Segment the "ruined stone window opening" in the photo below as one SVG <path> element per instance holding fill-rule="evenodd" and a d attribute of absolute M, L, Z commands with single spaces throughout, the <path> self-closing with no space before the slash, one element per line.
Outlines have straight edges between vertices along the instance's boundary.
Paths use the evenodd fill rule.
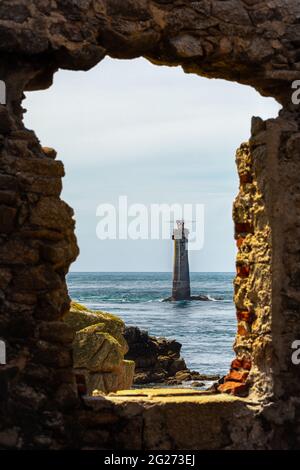
<path fill-rule="evenodd" d="M 299 80 L 299 24 L 300 6 L 298 0 L 209 0 L 172 2 L 167 0 L 36 1 L 2 0 L 0 8 L 1 44 L 0 80 L 6 83 L 6 104 L 0 104 L 1 254 L 0 282 L 1 292 L 0 332 L 5 343 L 7 365 L 0 365 L 0 446 L 4 448 L 55 449 L 69 448 L 143 449 L 299 449 L 300 384 L 298 367 L 291 359 L 291 345 L 300 338 L 299 305 L 299 289 L 300 147 L 299 105 L 291 100 L 292 83 Z M 237 260 L 237 297 L 238 333 L 235 347 L 237 356 L 233 363 L 227 392 L 232 392 L 232 381 L 243 393 L 249 388 L 248 398 L 236 398 L 224 393 L 198 399 L 169 397 L 95 399 L 78 400 L 74 380 L 71 345 L 73 336 L 61 319 L 70 306 L 65 277 L 71 264 L 78 254 L 71 209 L 59 198 L 64 170 L 52 149 L 42 148 L 36 135 L 24 127 L 22 106 L 23 92 L 49 88 L 57 69 L 90 70 L 106 56 L 121 59 L 144 57 L 158 65 L 181 66 L 185 72 L 211 78 L 223 79 L 251 86 L 263 96 L 275 98 L 283 107 L 275 119 L 252 119 L 250 143 L 239 148 L 238 161 L 241 188 L 235 207 L 235 231 L 239 250 Z"/>
<path fill-rule="evenodd" d="M 235 344 L 235 350 L 237 354 L 237 359 L 234 359 L 231 365 L 230 371 L 227 375 L 224 382 L 220 386 L 216 386 L 216 391 L 222 391 L 242 395 L 247 395 L 251 381 L 248 380 L 252 364 L 251 357 L 251 341 L 249 339 L 256 316 L 251 306 L 251 299 L 248 298 L 249 292 L 245 292 L 245 285 L 250 275 L 250 265 L 253 264 L 253 252 L 251 244 L 258 242 L 254 240 L 255 236 L 254 232 L 255 216 L 255 211 L 259 214 L 264 211 L 261 203 L 262 195 L 257 189 L 257 186 L 253 180 L 253 163 L 250 150 L 249 145 L 246 143 L 241 145 L 236 155 L 236 161 L 238 168 L 238 172 L 240 183 L 240 191 L 235 201 L 233 214 L 235 225 L 235 236 L 238 252 L 236 263 L 237 269 L 237 276 L 235 282 L 235 295 L 236 303 L 238 332 Z M 76 373 L 77 388 L 80 394 L 86 392 L 86 378 L 80 369 Z M 265 232 L 259 234 L 264 243 L 268 234 L 268 228 Z M 52 150 L 44 148 L 44 152 L 51 157 L 55 156 Z M 258 126 L 261 121 L 258 119 L 253 122 Z"/>

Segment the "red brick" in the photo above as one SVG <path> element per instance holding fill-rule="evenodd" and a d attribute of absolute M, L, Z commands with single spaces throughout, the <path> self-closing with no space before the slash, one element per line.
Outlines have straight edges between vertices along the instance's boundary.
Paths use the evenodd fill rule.
<path fill-rule="evenodd" d="M 237 272 L 237 276 L 242 277 L 240 278 L 245 278 L 249 276 L 250 271 L 250 267 L 246 265 L 237 265 L 236 268 Z"/>
<path fill-rule="evenodd" d="M 222 393 L 229 393 L 233 395 L 240 395 L 244 396 L 246 395 L 248 390 L 248 386 L 244 383 L 234 382 L 225 382 L 218 387 L 218 391 Z"/>
<path fill-rule="evenodd" d="M 240 248 L 242 245 L 245 239 L 244 237 L 238 237 L 238 239 L 236 241 L 237 248 Z"/>
<path fill-rule="evenodd" d="M 253 225 L 247 222 L 245 223 L 235 223 L 235 232 L 238 233 L 253 233 Z"/>
<path fill-rule="evenodd" d="M 250 332 L 246 325 L 247 325 L 246 322 L 244 326 L 244 324 L 238 324 L 238 326 L 237 331 L 238 335 L 242 336 L 246 336 L 249 335 Z"/>
<path fill-rule="evenodd" d="M 249 173 L 243 173 L 239 175 L 240 183 L 243 184 L 252 183 L 253 179 L 252 175 Z"/>
<path fill-rule="evenodd" d="M 238 321 L 244 321 L 248 323 L 252 323 L 254 321 L 255 317 L 255 316 L 252 312 L 246 311 L 237 311 L 237 317 Z"/>
<path fill-rule="evenodd" d="M 238 369 L 242 368 L 243 362 L 243 360 L 237 358 L 235 359 L 231 362 L 231 369 Z"/>
<path fill-rule="evenodd" d="M 238 370 L 239 369 L 251 370 L 251 360 L 243 357 L 243 358 L 240 359 L 236 358 L 231 362 L 231 370 L 234 369 Z"/>
<path fill-rule="evenodd" d="M 250 370 L 252 365 L 251 362 L 251 360 L 249 359 L 244 359 L 243 362 L 243 369 L 248 370 Z"/>
<path fill-rule="evenodd" d="M 249 374 L 249 372 L 247 371 L 241 371 L 231 370 L 227 376 L 224 378 L 225 382 L 232 382 L 230 381 L 239 382 L 245 382 Z"/>

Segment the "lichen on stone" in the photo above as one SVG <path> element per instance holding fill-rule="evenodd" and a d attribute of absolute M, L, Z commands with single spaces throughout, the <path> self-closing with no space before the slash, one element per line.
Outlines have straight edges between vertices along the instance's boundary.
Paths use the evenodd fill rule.
<path fill-rule="evenodd" d="M 125 326 L 123 321 L 115 315 L 100 311 L 93 311 L 78 303 L 72 302 L 70 310 L 64 315 L 64 321 L 75 333 L 75 337 L 73 343 L 73 356 L 75 372 L 85 376 L 88 393 L 92 393 L 95 388 L 99 389 L 106 393 L 119 389 L 130 388 L 133 381 L 134 365 L 133 361 L 125 362 L 124 357 L 128 350 L 128 345 L 123 335 Z"/>

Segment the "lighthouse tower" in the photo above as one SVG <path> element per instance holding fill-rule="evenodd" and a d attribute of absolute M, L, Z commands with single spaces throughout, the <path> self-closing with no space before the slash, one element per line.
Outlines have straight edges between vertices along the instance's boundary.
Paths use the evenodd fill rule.
<path fill-rule="evenodd" d="M 188 252 L 188 237 L 189 231 L 184 228 L 184 220 L 176 221 L 177 227 L 173 231 L 172 239 L 174 240 L 174 256 L 173 279 L 172 300 L 187 300 L 191 298 L 190 283 L 189 269 Z"/>

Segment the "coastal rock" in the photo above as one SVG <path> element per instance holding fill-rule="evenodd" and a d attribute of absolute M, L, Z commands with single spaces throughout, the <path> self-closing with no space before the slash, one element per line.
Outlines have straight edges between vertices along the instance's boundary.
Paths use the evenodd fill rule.
<path fill-rule="evenodd" d="M 176 372 L 181 369 L 186 369 L 186 365 L 184 361 L 180 356 L 181 344 L 174 340 L 169 340 L 165 338 L 158 338 L 151 336 L 146 332 L 136 327 L 131 326 L 125 328 L 124 335 L 129 347 L 129 350 L 125 357 L 135 362 L 136 366 L 134 381 L 135 384 L 160 383 L 164 382 Z"/>
<path fill-rule="evenodd" d="M 162 302 L 168 302 L 183 301 L 211 301 L 212 299 L 205 295 L 192 295 L 185 299 L 181 299 L 179 300 L 173 297 L 172 296 L 162 300 L 164 301 Z"/>
<path fill-rule="evenodd" d="M 208 376 L 188 369 L 184 360 L 180 355 L 181 345 L 178 341 L 160 337 L 149 336 L 147 332 L 132 326 L 125 327 L 124 321 L 114 315 L 100 311 L 92 311 L 80 304 L 72 302 L 71 308 L 63 318 L 70 331 L 74 331 L 75 337 L 72 345 L 75 374 L 79 379 L 78 386 L 84 393 L 92 394 L 94 390 L 104 393 L 114 392 L 118 390 L 130 389 L 133 384 L 138 385 L 154 384 L 158 383 L 168 385 L 180 385 L 185 382 L 197 381 L 196 387 L 200 386 L 199 381 L 208 380 L 217 380 L 219 376 Z"/>
<path fill-rule="evenodd" d="M 122 360 L 121 364 L 117 369 L 110 373 L 101 373 L 87 374 L 86 379 L 87 389 L 92 390 L 96 394 L 102 391 L 106 394 L 111 392 L 115 392 L 121 390 L 126 390 L 131 388 L 133 382 L 135 365 L 133 361 L 126 360 Z"/>
<path fill-rule="evenodd" d="M 195 381 L 191 383 L 191 386 L 196 388 L 198 387 L 202 387 L 206 384 L 203 382 L 199 381 Z"/>
<path fill-rule="evenodd" d="M 97 325 L 93 325 L 77 332 L 73 344 L 73 352 L 74 368 L 86 368 L 92 372 L 111 372 L 119 368 L 124 356 L 122 347 L 118 340 L 106 331 L 104 325 L 101 324 Z"/>
<path fill-rule="evenodd" d="M 64 315 L 64 322 L 68 324 L 75 332 L 87 327 L 93 325 L 101 323 L 106 325 L 109 330 L 116 333 L 123 333 L 125 326 L 124 322 L 118 317 L 110 313 L 99 311 L 91 311 L 86 307 L 76 302 L 72 302 L 70 310 Z"/>
<path fill-rule="evenodd" d="M 198 372 L 189 370 L 184 360 L 180 355 L 181 345 L 178 341 L 165 338 L 158 338 L 150 335 L 145 331 L 139 329 L 138 327 L 129 326 L 125 328 L 124 335 L 129 347 L 129 350 L 125 357 L 135 362 L 134 384 L 139 385 L 143 385 L 153 383 L 157 383 L 169 385 L 179 385 L 184 382 L 197 380 L 202 381 L 219 380 L 219 375 L 212 376 L 201 374 Z"/>
<path fill-rule="evenodd" d="M 73 357 L 75 373 L 80 378 L 79 382 L 85 393 L 90 394 L 96 389 L 106 393 L 124 389 L 131 387 L 133 381 L 134 369 L 134 362 L 124 360 L 124 356 L 128 351 L 128 346 L 123 334 L 125 325 L 123 321 L 114 315 L 105 312 L 91 311 L 78 303 L 72 302 L 70 309 L 64 317 L 64 321 L 68 325 L 69 329 L 75 333 L 75 337 L 72 344 L 73 350 Z"/>

